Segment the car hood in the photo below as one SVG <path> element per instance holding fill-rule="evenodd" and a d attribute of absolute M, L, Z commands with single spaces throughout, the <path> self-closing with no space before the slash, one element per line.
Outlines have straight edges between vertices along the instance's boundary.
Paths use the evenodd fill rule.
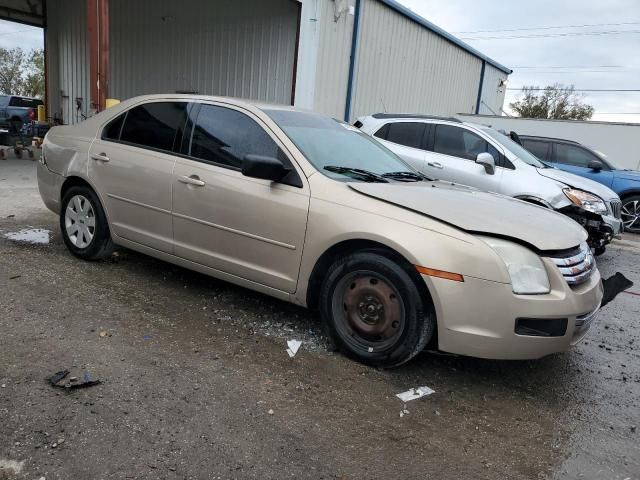
<path fill-rule="evenodd" d="M 348 185 L 357 192 L 410 210 L 449 224 L 467 232 L 510 238 L 521 243 L 525 243 L 541 251 L 570 249 L 577 246 L 588 238 L 586 231 L 574 221 L 559 213 L 515 199 L 462 186 L 444 182 L 388 183 L 353 183 Z"/>
<path fill-rule="evenodd" d="M 640 181 L 640 171 L 630 170 L 615 170 L 614 173 L 615 177 L 620 179 L 631 180 Z"/>
<path fill-rule="evenodd" d="M 552 168 L 537 169 L 538 173 L 544 177 L 555 180 L 573 188 L 583 190 L 596 195 L 604 200 L 608 200 L 617 198 L 617 194 L 612 190 L 604 185 L 597 182 L 566 171 L 551 167 Z"/>

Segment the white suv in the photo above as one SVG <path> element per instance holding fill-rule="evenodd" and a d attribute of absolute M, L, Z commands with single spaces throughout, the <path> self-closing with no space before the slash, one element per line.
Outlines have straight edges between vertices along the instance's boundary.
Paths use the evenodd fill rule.
<path fill-rule="evenodd" d="M 401 157 L 416 169 L 431 178 L 453 182 L 517 198 L 567 214 L 583 225 L 588 232 L 590 245 L 599 254 L 604 252 L 605 245 L 623 230 L 620 214 L 621 201 L 616 193 L 603 185 L 576 175 L 548 166 L 508 137 L 487 126 L 462 122 L 458 119 L 416 115 L 392 114 L 377 114 L 359 118 L 355 125 Z M 473 210 L 471 205 L 469 213 L 473 216 Z"/>

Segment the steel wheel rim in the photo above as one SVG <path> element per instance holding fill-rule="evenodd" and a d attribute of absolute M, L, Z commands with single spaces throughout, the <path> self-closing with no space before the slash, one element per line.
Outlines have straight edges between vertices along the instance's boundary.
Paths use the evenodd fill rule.
<path fill-rule="evenodd" d="M 405 308 L 403 300 L 395 286 L 385 278 L 375 272 L 367 271 L 357 271 L 347 275 L 339 281 L 334 291 L 332 299 L 333 313 L 335 317 L 337 330 L 340 335 L 351 348 L 361 353 L 383 352 L 394 346 L 402 335 L 406 327 Z"/>
<path fill-rule="evenodd" d="M 67 237 L 74 246 L 80 249 L 87 248 L 91 243 L 95 235 L 96 223 L 95 211 L 90 201 L 82 195 L 75 195 L 70 200 L 65 211 L 65 228 Z"/>
<path fill-rule="evenodd" d="M 626 229 L 636 229 L 640 228 L 640 201 L 636 200 L 623 204 L 621 212 L 621 217 L 624 225 Z"/>

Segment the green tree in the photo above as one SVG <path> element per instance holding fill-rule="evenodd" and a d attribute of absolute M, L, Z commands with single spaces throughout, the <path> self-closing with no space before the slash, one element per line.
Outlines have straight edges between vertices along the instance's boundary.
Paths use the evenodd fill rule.
<path fill-rule="evenodd" d="M 559 119 L 584 120 L 589 120 L 595 111 L 594 107 L 584 103 L 584 96 L 576 93 L 574 85 L 566 86 L 559 84 L 545 87 L 541 92 L 540 87 L 528 86 L 523 87 L 521 94 L 515 102 L 510 103 L 510 108 L 521 117 L 526 118 Z"/>
<path fill-rule="evenodd" d="M 23 92 L 23 95 L 32 97 L 43 98 L 45 93 L 44 59 L 44 52 L 41 48 L 40 50 L 32 50 L 29 54 L 25 71 Z"/>
<path fill-rule="evenodd" d="M 44 68 L 44 52 L 42 49 L 26 52 L 20 48 L 16 48 L 10 49 L 0 48 L 0 93 L 13 95 L 17 95 L 43 98 L 45 93 Z"/>
<path fill-rule="evenodd" d="M 0 93 L 21 95 L 23 82 L 23 68 L 25 61 L 25 54 L 23 50 L 19 48 L 9 49 L 0 48 Z"/>

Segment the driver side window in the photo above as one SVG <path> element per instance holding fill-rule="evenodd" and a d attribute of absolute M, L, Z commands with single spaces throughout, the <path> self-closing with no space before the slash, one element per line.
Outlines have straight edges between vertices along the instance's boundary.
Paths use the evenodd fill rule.
<path fill-rule="evenodd" d="M 240 170 L 245 154 L 255 154 L 277 158 L 282 158 L 279 147 L 275 142 L 256 122 L 246 115 L 235 110 L 207 104 L 202 104 L 194 127 L 191 145 L 190 156 L 205 162 Z"/>
<path fill-rule="evenodd" d="M 596 155 L 578 146 L 558 143 L 556 144 L 555 159 L 556 162 L 567 165 L 580 167 L 584 168 L 588 168 L 589 163 L 596 161 L 602 163 L 603 163 Z"/>

